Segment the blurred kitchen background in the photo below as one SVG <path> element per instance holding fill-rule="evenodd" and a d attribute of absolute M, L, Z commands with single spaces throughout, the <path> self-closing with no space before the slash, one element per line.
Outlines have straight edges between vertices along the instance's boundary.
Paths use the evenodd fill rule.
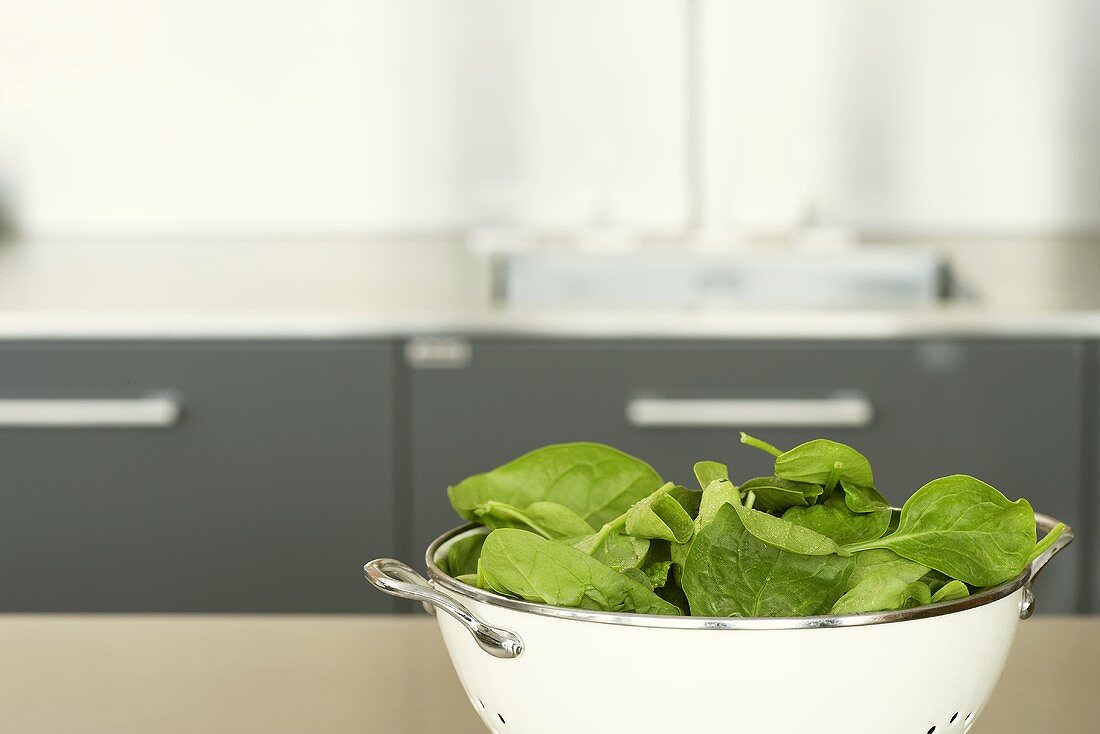
<path fill-rule="evenodd" d="M 599 0 L 0 0 L 0 612 L 387 612 L 398 608 L 360 580 L 360 564 L 382 554 L 417 560 L 430 539 L 455 524 L 445 486 L 545 443 L 588 438 L 646 457 L 668 478 L 689 483 L 694 459 L 726 460 L 741 477 L 765 472 L 764 458 L 736 442 L 742 428 L 784 447 L 822 434 L 854 444 L 870 457 L 883 492 L 898 502 L 933 476 L 970 472 L 1076 526 L 1080 540 L 1045 575 L 1040 612 L 1098 611 L 1096 544 L 1100 424 L 1100 2 L 1090 0 Z"/>

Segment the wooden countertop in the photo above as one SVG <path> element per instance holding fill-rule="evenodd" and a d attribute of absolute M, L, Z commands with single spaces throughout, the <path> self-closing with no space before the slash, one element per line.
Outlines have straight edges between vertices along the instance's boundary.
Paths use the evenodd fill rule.
<path fill-rule="evenodd" d="M 452 670 L 433 620 L 425 615 L 402 617 L 366 616 L 102 616 L 22 615 L 0 617 L 0 715 L 4 730 L 24 734 L 359 734 L 374 732 L 389 734 L 484 734 Z M 1100 729 L 1100 617 L 1034 619 L 1022 624 L 1004 678 L 972 734 L 1080 734 Z"/>

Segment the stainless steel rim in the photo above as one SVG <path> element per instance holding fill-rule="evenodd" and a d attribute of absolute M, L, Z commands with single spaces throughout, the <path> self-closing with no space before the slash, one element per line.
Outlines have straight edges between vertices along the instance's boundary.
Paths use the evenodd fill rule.
<path fill-rule="evenodd" d="M 1030 582 L 1053 555 L 1073 540 L 1073 532 L 1068 526 L 1059 544 L 1013 579 L 960 600 L 944 602 L 905 610 L 851 615 L 830 615 L 799 617 L 705 617 L 652 615 L 581 610 L 533 603 L 510 598 L 463 584 L 442 572 L 435 562 L 436 554 L 443 545 L 459 536 L 473 531 L 488 532 L 487 528 L 471 523 L 451 530 L 435 539 L 426 550 L 425 559 L 431 584 L 455 595 L 505 609 L 542 616 L 593 623 L 652 628 L 706 630 L 780 630 L 854 627 L 926 619 L 983 606 L 1007 597 L 1025 587 L 1030 591 Z M 1059 522 L 1048 516 L 1036 513 L 1037 530 L 1042 536 Z M 1027 610 L 1021 609 L 1021 617 L 1030 616 L 1030 604 Z"/>

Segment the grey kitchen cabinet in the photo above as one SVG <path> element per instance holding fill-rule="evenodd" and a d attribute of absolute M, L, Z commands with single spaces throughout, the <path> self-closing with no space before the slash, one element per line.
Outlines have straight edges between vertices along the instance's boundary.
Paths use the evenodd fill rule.
<path fill-rule="evenodd" d="M 934 477 L 960 472 L 978 475 L 1011 497 L 1028 496 L 1039 510 L 1081 526 L 1083 393 L 1087 345 L 1081 342 L 982 340 L 966 341 L 741 342 L 528 340 L 474 339 L 467 366 L 413 369 L 409 372 L 413 533 L 406 554 L 420 553 L 431 538 L 458 523 L 447 502 L 444 488 L 470 474 L 496 466 L 530 449 L 553 442 L 590 440 L 608 443 L 647 459 L 668 479 L 692 485 L 692 462 L 705 458 L 727 462 L 736 478 L 770 473 L 770 457 L 739 443 L 739 427 L 784 448 L 820 435 L 853 444 L 870 458 L 879 488 L 896 503 Z M 627 405 L 639 398 L 698 400 L 824 399 L 839 396 L 867 401 L 874 412 L 866 426 L 835 428 L 792 424 L 787 427 L 684 425 L 669 427 L 638 426 L 627 418 Z M 1046 571 L 1037 591 L 1039 611 L 1068 612 L 1082 607 L 1083 552 L 1073 547 Z"/>
<path fill-rule="evenodd" d="M 393 551 L 393 446 L 395 347 L 392 343 L 310 342 L 11 342 L 0 344 L 0 492 L 0 612 L 352 612 L 393 610 L 389 597 L 371 591 L 360 575 L 363 561 Z M 50 402 L 55 400 L 51 426 L 22 425 L 50 413 Z M 56 425 L 73 420 L 92 421 L 82 427 Z M 178 419 L 163 407 L 179 402 Z M 123 402 L 88 407 L 91 399 Z"/>

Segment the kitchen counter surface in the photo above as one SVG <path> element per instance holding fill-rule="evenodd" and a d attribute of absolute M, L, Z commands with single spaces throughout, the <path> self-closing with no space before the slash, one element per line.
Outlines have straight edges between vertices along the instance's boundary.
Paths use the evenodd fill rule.
<path fill-rule="evenodd" d="M 375 732 L 390 734 L 484 734 L 474 714 L 452 670 L 433 620 L 425 615 L 403 617 L 93 616 L 0 616 L 0 715 L 4 730 L 26 734 L 352 734 Z M 1077 734 L 1097 730 L 1100 720 L 1100 618 L 1037 618 L 1022 624 L 1002 682 L 972 734 Z"/>
<path fill-rule="evenodd" d="M 695 309 L 678 311 L 505 309 L 492 304 L 492 269 L 487 258 L 473 254 L 457 241 L 423 239 L 368 242 L 47 242 L 0 244 L 0 338 L 20 339 L 81 338 L 325 338 L 455 334 L 464 335 L 631 338 L 685 338 L 838 339 L 944 337 L 1069 337 L 1100 336 L 1100 296 L 1087 274 L 1100 271 L 1100 248 L 1083 245 L 1055 256 L 1040 256 L 1049 250 L 998 248 L 996 258 L 977 248 L 958 248 L 953 263 L 960 273 L 982 272 L 1002 286 L 982 295 L 981 306 L 957 305 L 896 310 L 827 310 L 807 311 Z"/>

